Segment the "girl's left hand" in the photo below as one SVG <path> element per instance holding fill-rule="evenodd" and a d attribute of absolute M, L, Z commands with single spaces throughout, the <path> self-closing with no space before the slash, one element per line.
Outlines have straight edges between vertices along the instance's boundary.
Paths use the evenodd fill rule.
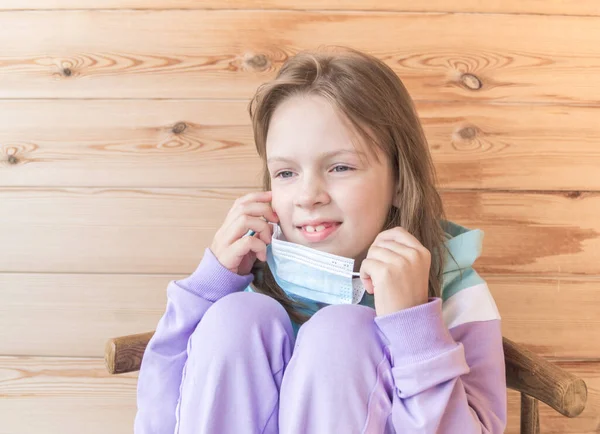
<path fill-rule="evenodd" d="M 375 307 L 377 315 L 381 316 L 419 305 L 428 303 L 428 286 L 431 261 L 431 254 L 416 238 L 403 228 L 399 226 L 380 233 L 374 241 L 361 265 L 360 276 L 367 292 L 375 295 Z"/>

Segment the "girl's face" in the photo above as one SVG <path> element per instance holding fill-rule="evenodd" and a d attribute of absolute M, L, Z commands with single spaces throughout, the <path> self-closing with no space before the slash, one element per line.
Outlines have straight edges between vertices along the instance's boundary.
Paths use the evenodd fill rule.
<path fill-rule="evenodd" d="M 267 161 L 272 187 L 272 205 L 280 220 L 280 225 L 286 240 L 330 253 L 355 259 L 355 271 L 357 271 L 369 248 L 379 232 L 383 229 L 388 212 L 394 201 L 395 186 L 393 173 L 386 157 L 379 153 L 379 163 L 374 156 L 375 150 L 368 150 L 362 143 L 355 148 L 352 142 L 353 134 L 343 120 L 324 97 L 311 95 L 290 97 L 278 106 L 272 116 L 267 137 Z"/>

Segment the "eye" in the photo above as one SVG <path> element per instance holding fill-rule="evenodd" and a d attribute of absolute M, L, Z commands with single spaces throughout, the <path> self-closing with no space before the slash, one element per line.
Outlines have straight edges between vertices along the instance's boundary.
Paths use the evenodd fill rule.
<path fill-rule="evenodd" d="M 279 175 L 288 174 L 293 174 L 293 172 L 289 171 L 281 171 L 275 175 L 275 179 L 276 178 L 280 177 L 285 179 L 290 177 L 287 176 L 281 176 Z"/>
<path fill-rule="evenodd" d="M 350 171 L 354 170 L 354 169 L 348 166 L 342 165 L 336 165 L 332 170 L 339 173 L 342 172 Z M 337 169 L 345 169 L 343 170 L 335 170 Z"/>

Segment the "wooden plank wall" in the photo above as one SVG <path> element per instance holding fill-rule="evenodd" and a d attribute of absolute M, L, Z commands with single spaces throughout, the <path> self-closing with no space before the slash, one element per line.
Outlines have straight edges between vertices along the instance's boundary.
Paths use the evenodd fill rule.
<path fill-rule="evenodd" d="M 503 317 L 503 333 L 587 380 L 590 404 L 580 417 L 568 420 L 541 404 L 543 433 L 600 433 L 600 109 L 600 4 L 595 0 L 573 2 L 438 0 L 425 3 L 402 0 L 203 0 L 30 0 L 3 0 L 0 11 L 0 434 L 131 433 L 137 374 L 108 376 L 102 364 L 103 344 L 110 337 L 153 330 L 164 309 L 167 282 L 191 273 L 235 197 L 259 187 L 258 163 L 245 106 L 258 85 L 273 76 L 283 61 L 301 49 L 326 44 L 349 45 L 383 58 L 398 73 L 417 102 L 439 174 L 440 186 L 450 219 L 485 231 L 484 253 L 477 267 L 489 283 Z M 518 396 L 509 393 L 509 433 L 518 433 Z"/>

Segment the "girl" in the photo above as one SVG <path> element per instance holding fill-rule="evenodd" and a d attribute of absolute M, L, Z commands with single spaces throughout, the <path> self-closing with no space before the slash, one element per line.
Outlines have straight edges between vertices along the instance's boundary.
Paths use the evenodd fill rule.
<path fill-rule="evenodd" d="M 502 433 L 506 425 L 506 384 L 500 317 L 488 287 L 471 266 L 481 251 L 482 231 L 468 229 L 445 219 L 442 202 L 435 188 L 435 173 L 426 140 L 409 94 L 394 72 L 375 57 L 348 49 L 302 52 L 286 62 L 273 81 L 260 86 L 249 107 L 258 153 L 264 164 L 264 192 L 250 193 L 236 200 L 198 267 L 187 279 L 169 282 L 167 307 L 145 352 L 139 372 L 136 434 L 351 433 Z"/>

